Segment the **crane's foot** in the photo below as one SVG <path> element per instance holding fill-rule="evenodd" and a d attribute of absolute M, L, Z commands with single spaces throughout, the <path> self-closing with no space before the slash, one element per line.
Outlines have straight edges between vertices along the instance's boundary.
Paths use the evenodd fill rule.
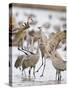
<path fill-rule="evenodd" d="M 34 76 L 34 80 L 36 78 L 35 74 Z"/>

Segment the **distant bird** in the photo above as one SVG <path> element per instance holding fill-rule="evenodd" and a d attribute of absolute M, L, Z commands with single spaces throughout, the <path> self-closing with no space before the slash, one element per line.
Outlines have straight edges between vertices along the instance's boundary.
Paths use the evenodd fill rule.
<path fill-rule="evenodd" d="M 61 16 L 63 17 L 59 17 L 57 18 L 61 21 L 65 21 L 64 22 L 66 21 L 66 17 Z"/>
<path fill-rule="evenodd" d="M 53 27 L 56 32 L 60 32 L 61 28 L 60 30 L 61 26 L 59 25 L 54 25 Z"/>
<path fill-rule="evenodd" d="M 31 13 L 30 14 L 25 12 L 24 11 L 24 16 L 28 16 L 27 17 L 29 16 L 33 18 L 37 17 L 36 16 L 35 14 Z"/>
<path fill-rule="evenodd" d="M 50 14 L 49 16 L 48 14 L 49 19 L 51 20 L 53 16 Z"/>
<path fill-rule="evenodd" d="M 45 28 L 45 29 L 49 29 L 51 27 L 51 23 L 50 22 L 46 22 L 41 26 Z"/>

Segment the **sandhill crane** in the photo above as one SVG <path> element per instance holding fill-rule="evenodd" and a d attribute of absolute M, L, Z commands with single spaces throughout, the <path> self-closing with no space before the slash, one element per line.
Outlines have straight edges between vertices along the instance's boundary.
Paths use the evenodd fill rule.
<path fill-rule="evenodd" d="M 41 39 L 41 29 L 40 31 L 36 31 L 32 30 L 33 31 L 29 31 L 28 34 L 27 36 L 26 34 L 25 40 L 27 40 L 27 49 L 29 49 L 29 45 L 31 47 L 33 47 L 34 43 L 38 41 L 39 39 L 40 37 Z"/>
<path fill-rule="evenodd" d="M 29 54 L 23 57 L 24 56 L 19 56 L 16 61 L 15 63 L 15 67 L 19 67 L 22 66 L 22 70 L 23 72 L 26 68 L 30 67 L 29 72 L 29 78 L 30 76 L 32 67 L 33 69 L 33 74 L 35 78 L 35 67 L 39 59 L 39 49 L 38 47 L 36 53 L 30 54 L 29 56 Z M 26 55 L 25 51 L 24 52 Z M 19 58 L 20 58 L 20 59 L 19 60 Z"/>
<path fill-rule="evenodd" d="M 12 44 L 15 43 L 19 44 L 18 45 L 18 50 L 21 44 L 21 48 L 23 48 L 23 44 L 24 38 L 28 28 L 30 27 L 30 25 L 32 18 L 30 17 L 29 16 L 26 23 L 25 21 L 23 26 L 21 23 L 20 28 L 16 28 L 19 29 L 17 33 L 16 31 L 16 33 L 13 40 L 12 39 Z"/>
<path fill-rule="evenodd" d="M 47 43 L 47 38 L 44 34 L 43 32 L 41 35 L 41 38 L 39 40 L 39 47 L 41 52 L 42 60 L 42 64 L 41 65 L 36 72 L 38 72 L 41 67 L 43 64 L 43 57 L 45 60 L 45 46 Z M 43 33 L 43 37 L 42 35 Z M 45 41 L 45 42 L 44 43 L 44 41 Z"/>
<path fill-rule="evenodd" d="M 27 39 L 28 37 L 27 42 L 27 48 L 30 44 L 30 46 L 33 46 L 35 42 L 37 42 L 39 39 L 44 40 L 46 44 L 46 40 L 47 38 L 42 31 L 42 27 L 40 27 L 42 26 L 38 27 L 39 31 L 35 31 L 33 30 L 28 32 L 29 37 L 28 35 Z M 44 39 L 42 39 L 42 38 L 43 38 Z"/>
<path fill-rule="evenodd" d="M 38 72 L 41 67 L 42 67 L 43 63 L 43 59 L 45 56 L 45 45 L 46 45 L 48 40 L 44 33 L 43 31 L 42 33 L 42 27 L 39 27 L 39 29 L 41 33 L 40 32 L 40 37 L 38 41 L 40 50 L 41 52 L 42 60 L 42 64 L 41 65 L 36 72 Z"/>
<path fill-rule="evenodd" d="M 41 52 L 43 55 L 42 51 L 44 51 L 44 54 L 47 60 L 48 56 L 50 58 L 52 58 L 51 52 L 52 53 L 54 54 L 55 53 L 57 48 L 59 44 L 59 43 L 63 41 L 63 39 L 66 39 L 66 31 L 61 31 L 63 32 L 58 32 L 53 35 L 54 36 L 49 39 L 45 41 L 48 41 L 44 44 L 43 45 L 44 41 L 45 43 L 44 38 L 41 43 L 42 43 L 41 46 L 42 50 L 41 48 Z M 45 65 L 44 63 L 43 71 L 41 76 L 43 76 Z M 37 71 L 38 72 L 40 68 L 41 68 L 43 64 L 42 64 Z M 50 57 L 50 55 L 51 55 L 51 56 Z M 46 60 L 45 59 L 45 61 L 46 61 Z"/>
<path fill-rule="evenodd" d="M 66 61 L 62 60 L 62 59 L 58 53 L 56 52 L 52 53 L 54 54 L 50 54 L 50 58 L 54 67 L 56 70 L 56 79 L 61 80 L 61 71 L 65 71 L 66 69 Z"/>

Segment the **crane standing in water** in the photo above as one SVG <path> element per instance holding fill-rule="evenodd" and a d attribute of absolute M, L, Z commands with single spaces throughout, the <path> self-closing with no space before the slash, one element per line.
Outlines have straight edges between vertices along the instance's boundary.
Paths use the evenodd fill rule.
<path fill-rule="evenodd" d="M 30 54 L 31 55 L 27 54 L 24 50 L 24 53 L 27 55 L 25 56 L 22 55 L 18 57 L 15 63 L 15 67 L 17 68 L 21 66 L 22 66 L 22 71 L 23 71 L 27 68 L 29 68 L 29 79 L 30 77 L 32 67 L 33 69 L 33 74 L 35 79 L 35 67 L 39 59 L 39 49 L 38 47 L 36 53 Z M 31 53 L 30 50 L 29 52 Z"/>
<path fill-rule="evenodd" d="M 46 40 L 47 42 L 48 43 L 44 44 L 45 41 L 44 40 L 40 40 L 40 42 L 43 44 L 39 44 L 42 55 L 45 56 L 47 60 L 48 56 L 52 61 L 54 68 L 55 66 L 56 72 L 58 75 L 58 81 L 60 78 L 59 72 L 60 74 L 60 72 L 65 70 L 66 68 L 66 62 L 62 60 L 60 56 L 58 56 L 60 55 L 56 53 L 56 50 L 60 42 L 62 42 L 65 38 L 66 40 L 66 31 L 61 31 L 63 32 L 58 32 L 53 35 L 53 37 L 48 40 Z M 44 63 L 43 71 L 41 76 L 43 76 L 44 71 L 45 67 L 45 64 L 47 63 Z M 37 71 L 38 72 L 40 68 L 41 68 L 43 64 L 42 64 Z M 47 61 L 45 60 L 44 60 L 45 62 Z M 58 66 L 58 70 L 57 68 Z M 43 53 L 42 54 L 42 52 L 43 52 Z M 44 52 L 44 55 L 43 54 Z"/>

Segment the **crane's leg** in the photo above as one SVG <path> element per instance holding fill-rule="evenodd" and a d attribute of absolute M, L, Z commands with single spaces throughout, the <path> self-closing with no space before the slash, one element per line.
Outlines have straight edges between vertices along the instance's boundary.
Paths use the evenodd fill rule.
<path fill-rule="evenodd" d="M 27 50 L 29 50 L 29 45 L 31 45 L 31 40 L 28 36 L 27 43 Z"/>
<path fill-rule="evenodd" d="M 42 55 L 42 66 L 43 64 L 43 59 L 44 55 Z"/>
<path fill-rule="evenodd" d="M 27 39 L 27 50 L 29 50 L 29 41 Z"/>
<path fill-rule="evenodd" d="M 21 50 L 23 47 L 23 39 L 21 39 Z"/>
<path fill-rule="evenodd" d="M 58 81 L 62 80 L 61 79 L 61 74 L 59 70 L 58 72 Z"/>
<path fill-rule="evenodd" d="M 31 42 L 31 46 L 29 47 L 31 47 L 31 51 L 33 51 L 34 41 L 34 37 L 30 37 L 32 38 Z"/>
<path fill-rule="evenodd" d="M 59 74 L 59 70 L 56 70 L 56 80 L 60 81 L 58 80 L 60 80 Z"/>
<path fill-rule="evenodd" d="M 59 72 L 59 79 L 61 82 L 61 72 Z"/>
<path fill-rule="evenodd" d="M 41 65 L 36 72 L 38 72 L 43 65 L 43 55 L 42 58 L 42 64 Z"/>
<path fill-rule="evenodd" d="M 26 73 L 24 69 L 22 67 L 22 74 L 23 76 L 23 71 L 26 78 Z"/>
<path fill-rule="evenodd" d="M 56 75 L 55 79 L 57 80 L 57 69 L 56 71 Z"/>
<path fill-rule="evenodd" d="M 22 40 L 21 38 L 21 47 L 23 50 L 23 48 L 24 36 Z"/>
<path fill-rule="evenodd" d="M 58 82 L 60 80 L 59 76 L 59 72 L 58 75 Z"/>
<path fill-rule="evenodd" d="M 19 46 L 19 41 L 18 44 L 18 51 L 20 49 Z"/>
<path fill-rule="evenodd" d="M 33 73 L 35 79 L 35 65 L 33 68 Z"/>
<path fill-rule="evenodd" d="M 60 71 L 58 70 L 56 70 L 56 80 L 58 80 L 59 81 L 61 77 L 60 76 Z"/>
<path fill-rule="evenodd" d="M 21 40 L 19 40 L 18 43 L 18 50 L 20 50 L 20 46 Z"/>
<path fill-rule="evenodd" d="M 29 79 L 30 77 L 31 71 L 31 67 L 29 70 Z"/>
<path fill-rule="evenodd" d="M 45 59 L 44 64 L 43 71 L 41 75 L 40 74 L 41 78 L 43 76 L 46 64 L 46 60 Z"/>
<path fill-rule="evenodd" d="M 22 67 L 22 76 L 23 74 L 24 69 Z"/>
<path fill-rule="evenodd" d="M 25 78 L 26 77 L 26 73 L 24 69 Z"/>

